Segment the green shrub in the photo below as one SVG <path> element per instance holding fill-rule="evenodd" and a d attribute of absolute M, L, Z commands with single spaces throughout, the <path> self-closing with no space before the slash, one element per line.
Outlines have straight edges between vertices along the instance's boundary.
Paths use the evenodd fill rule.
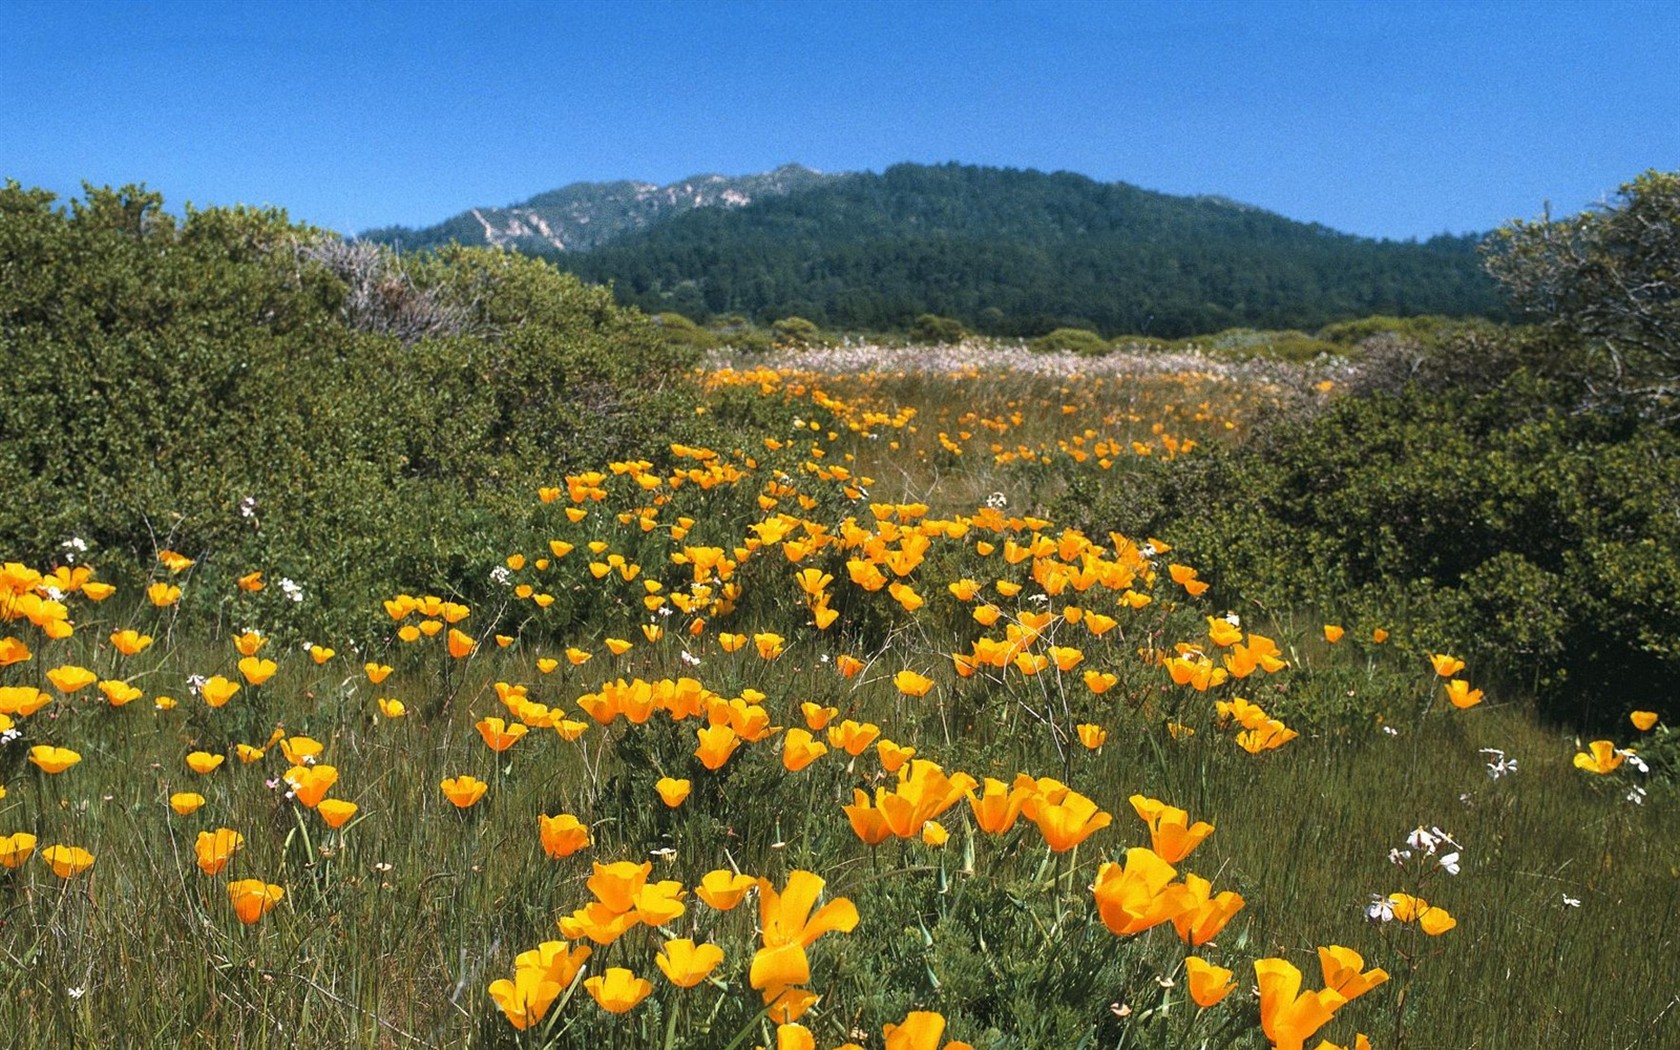
<path fill-rule="evenodd" d="M 344 249 L 330 236 L 271 211 L 211 209 L 171 218 L 158 195 L 136 189 L 94 190 L 61 211 L 50 194 L 9 185 L 0 192 L 0 385 L 8 421 L 0 446 L 10 497 L 0 509 L 0 548 L 7 558 L 47 565 L 71 536 L 91 543 L 102 571 L 137 583 L 155 569 L 154 551 L 168 545 L 200 559 L 197 578 L 232 595 L 232 577 L 256 569 L 304 583 L 303 603 L 264 591 L 273 622 L 306 630 L 362 625 L 392 584 L 418 589 L 451 587 L 471 602 L 490 600 L 489 573 L 505 551 L 507 530 L 531 514 L 536 486 L 556 483 L 564 472 L 649 450 L 651 437 L 692 394 L 680 377 L 689 356 L 640 315 L 617 308 L 608 290 L 589 287 L 543 263 L 493 250 L 452 248 L 433 258 L 404 261 L 382 250 Z"/>
<path fill-rule="evenodd" d="M 716 346 L 718 341 L 716 336 L 687 317 L 679 313 L 665 312 L 653 316 L 652 320 L 667 342 L 680 346 L 701 350 L 710 349 Z"/>
<path fill-rule="evenodd" d="M 962 323 L 957 319 L 931 314 L 923 314 L 916 318 L 911 327 L 909 334 L 911 341 L 915 343 L 933 345 L 950 345 L 959 343 L 966 338 L 967 333 Z"/>
<path fill-rule="evenodd" d="M 824 341 L 821 331 L 816 324 L 802 317 L 791 316 L 777 320 L 772 324 L 771 333 L 773 344 L 776 348 L 803 349 L 823 345 Z"/>
<path fill-rule="evenodd" d="M 1043 353 L 1056 352 L 1070 352 L 1083 355 L 1095 356 L 1106 353 L 1109 348 L 1109 343 L 1094 331 L 1078 328 L 1059 328 L 1030 341 L 1028 345 L 1032 351 Z"/>
<path fill-rule="evenodd" d="M 1680 657 L 1672 626 L 1680 612 L 1680 436 L 1628 418 L 1575 412 L 1577 389 L 1518 372 L 1492 388 L 1423 389 L 1339 399 L 1315 416 L 1278 422 L 1247 444 L 1164 465 L 1142 464 L 1127 485 L 1096 491 L 1074 486 L 1059 510 L 1093 530 L 1173 536 L 1183 556 L 1217 584 L 1212 599 L 1235 608 L 1314 608 L 1347 622 L 1405 625 L 1399 641 L 1423 651 L 1449 649 L 1469 658 L 1481 679 L 1536 693 L 1549 716 L 1580 725 L 1616 725 L 1635 707 L 1675 713 L 1673 685 Z"/>

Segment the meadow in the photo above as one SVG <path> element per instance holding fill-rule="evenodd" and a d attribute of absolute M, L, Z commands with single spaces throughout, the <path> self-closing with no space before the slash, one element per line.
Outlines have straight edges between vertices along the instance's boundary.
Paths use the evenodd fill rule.
<path fill-rule="evenodd" d="M 1680 1002 L 1671 966 L 1680 919 L 1680 859 L 1671 728 L 1652 713 L 1627 710 L 1610 740 L 1585 739 L 1536 718 L 1531 703 L 1412 633 L 1401 612 L 1353 621 L 1337 610 L 1213 604 L 1209 576 L 1174 550 L 1175 537 L 1074 531 L 1052 515 L 1081 484 L 1123 494 L 1133 474 L 1247 438 L 1258 419 L 1343 396 L 1340 374 L 1323 366 L 1152 356 L 847 347 L 749 358 L 716 353 L 693 375 L 695 406 L 640 456 L 533 482 L 489 580 L 391 579 L 372 633 L 306 636 L 278 611 L 319 601 L 335 584 L 159 542 L 146 584 L 102 585 L 99 552 L 68 536 L 57 560 L 0 571 L 0 1025 L 10 1045 L 630 1047 L 1503 1048 L 1680 1046 Z"/>

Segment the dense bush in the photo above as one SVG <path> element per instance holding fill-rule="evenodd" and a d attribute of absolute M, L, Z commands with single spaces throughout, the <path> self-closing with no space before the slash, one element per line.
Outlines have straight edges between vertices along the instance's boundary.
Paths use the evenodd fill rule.
<path fill-rule="evenodd" d="M 912 342 L 933 345 L 952 345 L 962 342 L 968 334 L 961 321 L 954 318 L 931 314 L 922 314 L 915 319 L 908 334 Z"/>
<path fill-rule="evenodd" d="M 1516 221 L 1501 229 L 1483 247 L 1487 267 L 1519 309 L 1536 319 L 1572 350 L 1593 404 L 1614 410 L 1629 410 L 1667 422 L 1680 421 L 1680 227 L 1680 172 L 1649 171 L 1621 187 L 1616 200 L 1563 220 Z"/>
<path fill-rule="evenodd" d="M 1165 465 L 1148 465 L 1127 485 L 1093 493 L 1076 486 L 1063 505 L 1092 529 L 1171 535 L 1233 608 L 1316 609 L 1332 622 L 1406 625 L 1401 642 L 1465 653 L 1521 693 L 1536 691 L 1549 715 L 1582 725 L 1614 722 L 1635 706 L 1675 712 L 1673 681 L 1680 670 L 1680 646 L 1672 627 L 1680 613 L 1680 438 L 1670 431 L 1622 417 L 1576 412 L 1580 388 L 1519 370 L 1493 382 L 1488 361 L 1453 364 L 1459 354 L 1430 356 L 1405 388 L 1337 399 L 1318 415 L 1276 421 L 1244 445 Z"/>
<path fill-rule="evenodd" d="M 1093 356 L 1105 353 L 1109 348 L 1108 342 L 1097 333 L 1088 329 L 1063 327 L 1053 330 L 1030 341 L 1029 348 L 1036 352 L 1068 352 Z"/>
<path fill-rule="evenodd" d="M 231 576 L 259 569 L 303 582 L 305 601 L 293 604 L 270 586 L 268 619 L 303 628 L 344 627 L 393 584 L 420 589 L 484 580 L 506 547 L 507 528 L 530 513 L 538 483 L 557 484 L 562 472 L 649 450 L 648 439 L 689 392 L 678 377 L 687 359 L 645 317 L 615 307 L 611 295 L 531 259 L 484 249 L 455 249 L 407 266 L 386 251 L 349 247 L 274 210 L 189 210 L 179 221 L 163 211 L 161 197 L 138 189 L 94 190 L 60 210 L 50 194 L 13 185 L 0 190 L 0 392 L 6 418 L 0 454 L 10 496 L 0 508 L 0 546 L 7 556 L 45 564 L 74 536 L 94 546 L 101 571 L 144 578 L 159 546 L 186 552 L 229 593 Z"/>

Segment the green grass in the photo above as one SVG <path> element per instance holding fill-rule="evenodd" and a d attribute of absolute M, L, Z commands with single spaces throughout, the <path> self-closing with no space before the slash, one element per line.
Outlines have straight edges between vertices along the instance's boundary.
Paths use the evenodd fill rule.
<path fill-rule="evenodd" d="M 114 710 L 92 689 L 18 720 L 22 736 L 0 748 L 0 831 L 85 846 L 98 858 L 89 873 L 60 881 L 38 857 L 0 875 L 0 1027 L 11 1045 L 205 1046 L 775 1046 L 776 1034 L 746 976 L 758 942 L 756 902 L 716 913 L 691 893 L 706 871 L 732 867 L 783 886 L 792 870 L 816 871 L 860 913 L 855 932 L 826 934 L 809 949 L 818 1004 L 804 1019 L 820 1046 L 881 1044 L 881 1026 L 927 1008 L 950 1019 L 946 1035 L 982 1047 L 1265 1047 L 1251 990 L 1254 959 L 1281 955 L 1318 988 L 1317 947 L 1347 944 L 1392 975 L 1315 1035 L 1348 1045 L 1361 1030 L 1380 1048 L 1680 1045 L 1671 958 L 1680 905 L 1680 851 L 1673 784 L 1623 771 L 1600 779 L 1571 766 L 1579 744 L 1535 723 L 1518 697 L 1451 710 L 1423 654 L 1361 642 L 1373 624 L 1328 647 L 1308 613 L 1244 611 L 1245 628 L 1277 638 L 1292 666 L 1197 694 L 1137 653 L 1206 640 L 1208 608 L 1160 575 L 1149 607 L 1121 610 L 1102 588 L 1038 601 L 1029 568 L 976 554 L 973 540 L 936 540 L 910 579 L 927 604 L 917 614 L 848 583 L 845 556 L 827 549 L 796 565 L 772 547 L 741 561 L 737 607 L 692 639 L 680 614 L 649 644 L 643 579 L 660 579 L 667 594 L 693 577 L 668 557 L 686 544 L 744 545 L 766 483 L 782 472 L 828 526 L 869 509 L 805 469 L 811 440 L 771 453 L 760 438 L 793 439 L 787 430 L 740 436 L 759 464 L 740 485 L 671 490 L 652 533 L 613 515 L 648 505 L 648 493 L 613 475 L 610 499 L 573 524 L 553 505 L 545 533 L 508 539 L 531 560 L 555 537 L 578 543 L 568 558 L 513 574 L 558 598 L 547 610 L 522 601 L 473 611 L 474 656 L 450 661 L 439 637 L 406 646 L 392 637 L 332 640 L 339 654 L 319 668 L 287 638 L 269 643 L 282 673 L 212 711 L 186 691 L 187 674 L 235 673 L 231 640 L 134 602 L 72 603 L 76 636 L 55 644 L 20 622 L 35 658 L 0 670 L 0 684 L 45 684 L 44 669 L 71 662 L 135 681 L 148 698 Z M 1166 431 L 1219 441 L 1241 389 L 1201 378 L 1084 383 L 991 375 L 982 380 L 825 376 L 826 410 L 795 380 L 761 396 L 818 423 L 823 466 L 844 463 L 942 515 L 975 513 L 977 493 L 1010 492 L 1013 512 L 1036 506 L 1072 470 L 1124 472 L 1074 460 L 1057 444 L 1090 429 L 1128 443 Z M 709 772 L 695 759 L 695 720 L 593 725 L 575 744 L 539 728 L 497 758 L 472 728 L 483 715 L 509 716 L 492 683 L 526 683 L 531 698 L 583 720 L 575 700 L 615 678 L 687 676 L 727 698 L 758 689 L 776 726 L 801 726 L 801 701 L 835 706 L 954 773 L 1057 776 L 1113 814 L 1113 823 L 1070 852 L 1052 855 L 1028 821 L 1000 838 L 979 833 L 962 802 L 940 817 L 950 841 L 861 843 L 840 808 L 856 789 L 892 785 L 873 749 L 853 761 L 834 751 L 797 774 L 783 769 L 774 734 Z M 506 1023 L 485 990 L 587 900 L 591 861 L 644 860 L 691 891 L 668 935 L 716 941 L 726 954 L 713 980 L 684 991 L 664 982 L 653 961 L 664 935 L 643 925 L 594 952 L 587 973 L 623 965 L 654 982 L 654 994 L 622 1018 L 604 1013 L 578 984 L 526 1033 Z M 1180 806 L 1218 828 L 1182 865 L 1248 902 L 1202 955 L 1236 971 L 1237 991 L 1204 1013 L 1186 999 L 1182 946 L 1168 926 L 1120 939 L 1098 922 L 1090 889 L 1099 865 L 1150 839 L 1126 800 L 1136 792 Z M 1011 615 L 1075 603 L 1122 621 L 1100 640 L 1062 619 L 1047 630 L 1087 655 L 1075 672 L 953 674 L 950 656 L 985 633 L 944 585 L 959 576 L 1029 582 L 1016 600 L 985 592 Z M 265 742 L 276 724 L 321 741 L 359 815 L 339 833 L 286 797 L 278 745 L 256 763 L 191 774 L 184 754 Z M 1280 750 L 1249 756 L 1216 723 L 1213 701 L 1242 695 L 1302 732 Z M 1440 938 L 1365 919 L 1372 894 L 1422 894 L 1459 922 Z M 1419 825 L 1451 832 L 1463 867 L 1452 877 L 1420 858 L 1396 867 L 1389 855 Z M 256 926 L 235 921 L 224 884 L 246 876 L 283 885 L 286 897 Z M 560 861 L 543 854 L 537 816 L 564 811 L 591 825 L 594 846 Z M 838 623 L 816 631 L 791 576 L 807 564 L 832 572 Z M 195 835 L 224 825 L 247 842 L 223 876 L 207 877 L 193 863 Z M 587 572 L 589 538 L 604 539 L 644 571 L 635 582 Z M 719 630 L 786 636 L 778 659 L 721 651 Z M 934 439 L 968 413 L 1006 422 L 953 455 Z M 40 742 L 76 748 L 83 761 L 51 777 L 23 759 Z M 455 810 L 438 782 L 468 772 L 491 784 L 478 806 Z M 158 635 L 152 650 L 119 658 L 104 639 L 122 625 Z M 664 775 L 692 779 L 693 795 L 676 810 L 660 804 L 652 785 Z M 862 409 L 915 405 L 917 431 L 864 421 Z M 890 680 L 902 668 L 937 679 L 926 698 L 901 697 Z M 200 790 L 207 806 L 181 818 L 166 803 L 176 790 Z M 1099 697 L 1079 681 L 1087 666 L 1116 673 L 1119 684 Z M 1072 727 L 1088 720 L 1109 731 L 1100 751 L 1081 748 Z M 1492 780 L 1481 747 L 1517 760 L 1517 772 Z M 397 721 L 377 716 L 376 697 L 401 697 L 412 713 Z M 398 667 L 376 688 L 359 669 L 365 659 Z M 1043 451 L 999 462 L 982 441 Z M 841 653 L 870 661 L 854 680 L 835 671 Z M 205 561 L 198 593 L 235 571 Z M 609 657 L 604 637 L 634 639 L 630 653 Z M 679 514 L 696 519 L 685 541 L 668 537 Z M 562 657 L 569 644 L 596 654 L 579 668 Z M 1642 807 L 1622 798 L 1636 780 L 1650 790 Z M 161 692 L 182 701 L 170 712 L 151 709 Z M 776 509 L 807 514 L 785 493 Z M 1168 721 L 1197 731 L 1175 740 Z"/>

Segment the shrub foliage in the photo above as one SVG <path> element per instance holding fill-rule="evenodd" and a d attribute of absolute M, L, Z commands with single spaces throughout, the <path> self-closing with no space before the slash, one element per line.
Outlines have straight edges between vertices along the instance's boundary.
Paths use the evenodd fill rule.
<path fill-rule="evenodd" d="M 163 212 L 161 196 L 136 188 L 94 189 L 60 209 L 51 194 L 13 184 L 0 191 L 0 397 L 7 418 L 0 453 L 11 496 L 0 509 L 0 542 L 14 557 L 43 558 L 72 536 L 94 545 L 103 571 L 140 570 L 160 543 L 200 556 L 202 570 L 333 580 L 333 608 L 310 595 L 287 614 L 299 628 L 313 621 L 341 626 L 395 579 L 423 588 L 483 580 L 502 551 L 505 520 L 526 514 L 536 480 L 631 451 L 688 396 L 681 376 L 688 352 L 672 346 L 645 317 L 616 307 L 610 294 L 531 259 L 486 249 L 453 249 L 414 263 L 289 221 L 283 212 L 245 209 Z"/>

